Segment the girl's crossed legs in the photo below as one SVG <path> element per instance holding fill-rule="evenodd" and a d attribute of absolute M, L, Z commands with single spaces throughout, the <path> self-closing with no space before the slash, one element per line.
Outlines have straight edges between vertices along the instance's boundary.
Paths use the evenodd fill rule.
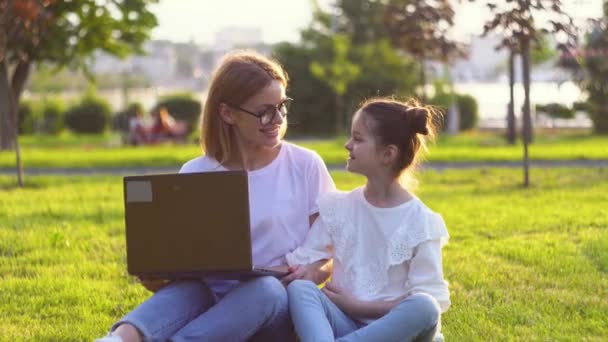
<path fill-rule="evenodd" d="M 297 334 L 302 342 L 317 341 L 432 341 L 436 331 L 439 319 L 440 311 L 437 301 L 429 295 L 420 293 L 409 296 L 384 316 L 367 325 L 351 318 L 344 313 L 312 282 L 300 280 L 295 280 L 288 287 L 288 293 L 291 315 Z"/>

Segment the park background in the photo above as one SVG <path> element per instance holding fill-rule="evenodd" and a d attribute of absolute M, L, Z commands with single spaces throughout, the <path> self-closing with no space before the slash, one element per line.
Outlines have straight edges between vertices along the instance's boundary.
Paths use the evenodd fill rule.
<path fill-rule="evenodd" d="M 416 194 L 445 219 L 452 238 L 444 250 L 444 268 L 452 296 L 452 308 L 442 317 L 445 339 L 458 341 L 515 340 L 603 340 L 608 334 L 608 142 L 608 4 L 597 0 L 473 1 L 342 0 L 338 1 L 224 1 L 220 4 L 192 0 L 74 1 L 2 0 L 0 10 L 0 340 L 90 340 L 104 334 L 111 324 L 151 294 L 126 273 L 122 187 L 122 175 L 175 172 L 184 162 L 201 154 L 198 144 L 198 122 L 210 74 L 224 53 L 241 47 L 278 58 L 292 78 L 287 94 L 295 99 L 290 115 L 287 139 L 320 153 L 340 189 L 348 190 L 361 185 L 365 180 L 344 171 L 350 114 L 363 98 L 380 95 L 421 98 L 445 111 L 444 131 L 428 152 Z M 138 109 L 148 114 L 165 105 L 176 119 L 187 122 L 191 130 L 184 141 L 130 147 L 126 138 L 129 117 Z M 519 24 L 494 19 L 520 16 Z"/>

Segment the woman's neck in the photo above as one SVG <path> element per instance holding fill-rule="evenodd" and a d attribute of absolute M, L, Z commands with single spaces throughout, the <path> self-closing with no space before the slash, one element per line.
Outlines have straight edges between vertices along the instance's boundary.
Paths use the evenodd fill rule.
<path fill-rule="evenodd" d="M 243 144 L 236 143 L 231 157 L 221 165 L 229 169 L 242 169 L 252 171 L 260 169 L 270 164 L 278 155 L 280 151 L 281 145 L 270 148 L 266 147 L 250 147 Z"/>
<path fill-rule="evenodd" d="M 371 204 L 377 207 L 393 207 L 404 203 L 413 198 L 413 196 L 400 184 L 398 180 L 390 176 L 378 176 L 376 177 L 368 177 L 367 182 L 363 190 L 363 193 L 367 201 Z"/>

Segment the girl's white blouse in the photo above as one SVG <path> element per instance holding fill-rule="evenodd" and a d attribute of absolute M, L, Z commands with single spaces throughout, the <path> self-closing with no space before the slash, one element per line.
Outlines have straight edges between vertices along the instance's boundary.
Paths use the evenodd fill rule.
<path fill-rule="evenodd" d="M 325 194 L 319 200 L 319 217 L 312 226 L 304 244 L 285 256 L 289 265 L 309 264 L 319 260 L 334 258 L 332 282 L 361 300 L 370 301 L 395 299 L 405 294 L 423 292 L 431 295 L 438 301 L 443 313 L 447 310 L 450 304 L 448 284 L 443 277 L 441 249 L 447 242 L 449 235 L 442 217 L 428 208 L 416 197 L 399 206 L 390 208 L 379 208 L 372 205 L 365 199 L 362 187 L 349 192 L 333 192 Z"/>

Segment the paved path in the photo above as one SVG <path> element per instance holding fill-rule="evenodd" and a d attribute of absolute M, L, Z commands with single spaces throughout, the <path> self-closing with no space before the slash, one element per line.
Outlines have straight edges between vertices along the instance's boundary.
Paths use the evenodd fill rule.
<path fill-rule="evenodd" d="M 101 168 L 93 169 L 71 168 L 25 168 L 25 174 L 29 176 L 42 175 L 124 175 L 166 173 L 173 173 L 179 171 L 179 167 L 128 167 L 124 168 Z M 522 162 L 506 161 L 501 162 L 461 162 L 457 163 L 451 162 L 428 162 L 423 164 L 423 169 L 441 170 L 448 169 L 498 168 L 518 168 L 522 167 Z M 599 167 L 608 167 L 608 160 L 572 160 L 564 161 L 552 160 L 550 161 L 531 161 L 531 167 L 535 168 L 580 167 L 578 168 Z M 0 175 L 11 175 L 15 174 L 15 170 L 11 168 L 0 168 Z M 345 170 L 344 165 L 328 165 L 329 170 Z"/>

